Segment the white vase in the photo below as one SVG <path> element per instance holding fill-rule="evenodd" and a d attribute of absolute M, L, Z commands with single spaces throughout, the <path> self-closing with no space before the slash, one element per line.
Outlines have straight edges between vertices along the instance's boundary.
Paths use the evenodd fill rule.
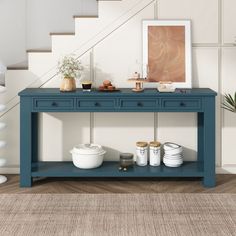
<path fill-rule="evenodd" d="M 2 175 L 0 175 L 0 184 L 2 184 L 6 182 L 7 181 L 7 177 L 6 177 Z M 1 140 L 0 143 L 0 148 L 4 148 L 6 145 L 6 141 Z M 3 104 L 0 104 L 0 112 L 4 111 L 6 108 L 7 107 Z M 6 87 L 2 86 L 0 86 L 0 93 L 2 93 L 6 92 Z M 6 126 L 6 124 L 1 122 L 0 123 L 0 130 L 3 130 Z M 4 165 L 6 162 L 6 160 L 2 159 L 0 159 L 0 166 L 4 166 Z"/>
<path fill-rule="evenodd" d="M 2 175 L 0 175 L 0 184 L 2 184 L 6 182 L 7 181 L 7 177 Z"/>

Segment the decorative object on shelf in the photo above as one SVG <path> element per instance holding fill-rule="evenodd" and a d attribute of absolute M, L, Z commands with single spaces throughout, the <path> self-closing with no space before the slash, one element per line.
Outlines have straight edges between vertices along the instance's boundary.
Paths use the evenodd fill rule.
<path fill-rule="evenodd" d="M 140 79 L 140 74 L 141 73 L 135 72 L 132 77 L 134 79 Z"/>
<path fill-rule="evenodd" d="M 73 55 L 67 55 L 69 56 L 65 56 L 58 64 L 58 69 L 59 73 L 63 75 L 63 77 L 60 88 L 60 91 L 64 92 L 68 92 L 75 91 L 76 89 L 76 84 L 75 79 L 79 77 L 80 77 L 83 68 L 80 61 Z"/>
<path fill-rule="evenodd" d="M 191 88 L 192 84 L 191 63 L 191 25 L 189 20 L 144 20 L 143 23 L 143 77 L 146 77 L 149 82 L 169 81 L 173 81 L 175 88 Z"/>
<path fill-rule="evenodd" d="M 70 77 L 64 77 L 61 83 L 60 90 L 62 92 L 68 92 L 75 91 L 76 89 L 76 83 L 74 78 Z"/>
<path fill-rule="evenodd" d="M 1 85 L 5 84 L 5 74 L 7 69 L 5 65 L 0 61 L 0 85 Z M 4 86 L 1 87 L 6 88 Z M 1 94 L 1 90 L 0 92 Z"/>
<path fill-rule="evenodd" d="M 172 82 L 170 81 L 161 81 L 158 83 L 157 90 L 160 92 L 175 92 L 175 88 Z"/>
<path fill-rule="evenodd" d="M 100 86 L 99 87 L 99 91 L 104 92 L 113 92 L 118 91 L 120 90 L 116 89 L 116 87 L 112 84 L 110 80 L 104 80 L 102 85 Z"/>
<path fill-rule="evenodd" d="M 129 169 L 127 168 L 133 167 L 134 161 L 133 157 L 135 156 L 131 153 L 121 153 L 120 156 L 120 163 L 119 170 L 127 171 Z"/>
<path fill-rule="evenodd" d="M 82 87 L 83 91 L 84 91 L 87 92 L 85 91 L 90 92 L 92 88 L 92 82 L 90 81 L 82 81 L 81 85 L 82 83 Z"/>
<path fill-rule="evenodd" d="M 128 81 L 133 82 L 135 82 L 135 88 L 132 89 L 132 91 L 137 92 L 142 92 L 144 90 L 143 85 L 144 82 L 148 82 L 146 80 L 140 77 L 140 73 L 136 72 L 134 74 L 133 72 L 132 78 L 129 78 Z"/>
<path fill-rule="evenodd" d="M 159 166 L 161 162 L 161 154 L 160 152 L 161 144 L 160 142 L 152 141 L 154 142 L 150 142 L 149 145 L 150 149 L 149 147 L 149 164 L 152 166 Z"/>
<path fill-rule="evenodd" d="M 3 76 L 3 78 L 5 74 L 7 69 L 6 68 L 1 62 L 0 65 L 0 78 L 2 74 Z M 5 183 L 7 181 L 7 177 L 6 176 L 0 175 L 0 184 Z M 2 140 L 0 142 L 0 149 L 4 148 L 6 145 L 6 141 Z M 0 131 L 1 131 L 6 128 L 6 124 L 2 122 L 0 122 Z M 0 93 L 5 93 L 6 91 L 6 87 L 1 85 L 0 86 Z M 0 159 L 0 167 L 5 165 L 6 161 L 5 159 L 1 158 Z M 7 107 L 3 104 L 0 104 L 0 112 L 4 111 L 6 108 Z"/>
<path fill-rule="evenodd" d="M 146 166 L 148 163 L 148 143 L 146 142 L 137 142 L 136 145 L 136 164 L 139 166 Z"/>
<path fill-rule="evenodd" d="M 222 108 L 223 108 L 231 112 L 232 112 L 236 113 L 236 93 L 235 91 L 234 98 L 230 95 L 232 94 L 225 94 L 224 96 L 224 100 L 222 104 Z"/>
<path fill-rule="evenodd" d="M 142 92 L 144 90 L 143 85 L 143 83 L 148 82 L 144 80 L 146 79 L 141 78 L 137 79 L 133 78 L 129 78 L 131 79 L 128 79 L 128 81 L 133 82 L 135 82 L 135 88 L 132 89 L 132 91 L 137 92 Z"/>
<path fill-rule="evenodd" d="M 74 147 L 70 152 L 72 155 L 73 164 L 77 167 L 81 169 L 91 169 L 96 168 L 102 165 L 105 153 L 106 153 L 105 149 L 104 151 L 101 145 L 93 144 L 81 144 L 79 145 Z"/>
<path fill-rule="evenodd" d="M 164 151 L 164 156 L 163 160 L 164 164 L 168 167 L 178 167 L 182 165 L 183 163 L 183 157 L 182 153 L 183 149 L 182 146 L 179 145 L 174 143 L 167 142 L 163 145 Z"/>

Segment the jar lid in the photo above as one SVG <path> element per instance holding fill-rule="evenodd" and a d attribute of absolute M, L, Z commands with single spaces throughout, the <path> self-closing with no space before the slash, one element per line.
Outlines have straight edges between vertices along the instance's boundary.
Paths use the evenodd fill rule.
<path fill-rule="evenodd" d="M 146 142 L 138 142 L 137 141 L 136 146 L 141 147 L 147 147 L 148 145 L 148 143 Z"/>
<path fill-rule="evenodd" d="M 104 151 L 101 145 L 95 144 L 80 144 L 78 145 L 73 148 L 73 152 L 77 154 L 84 154 L 88 155 L 99 154 Z"/>
<path fill-rule="evenodd" d="M 161 143 L 156 141 L 153 141 L 152 143 L 151 141 L 149 145 L 152 147 L 160 147 L 161 145 Z"/>
<path fill-rule="evenodd" d="M 133 155 L 134 156 L 132 153 L 121 153 L 120 156 L 121 159 L 130 159 L 128 160 L 133 159 Z"/>

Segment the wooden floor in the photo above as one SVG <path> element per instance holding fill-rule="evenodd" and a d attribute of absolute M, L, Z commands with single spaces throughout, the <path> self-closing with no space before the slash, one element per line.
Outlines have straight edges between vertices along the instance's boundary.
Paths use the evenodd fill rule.
<path fill-rule="evenodd" d="M 96 178 L 89 179 L 69 178 L 53 178 L 39 179 L 35 181 L 32 188 L 19 188 L 19 175 L 8 175 L 8 182 L 4 184 L 0 185 L 0 194 L 5 193 L 75 193 L 143 193 L 236 193 L 236 175 L 217 175 L 217 186 L 214 188 L 205 188 L 203 187 L 200 179 L 188 179 L 190 178 L 182 179 L 157 178 L 145 179 L 121 179 L 115 178 L 111 179 L 105 178 L 100 179 Z"/>

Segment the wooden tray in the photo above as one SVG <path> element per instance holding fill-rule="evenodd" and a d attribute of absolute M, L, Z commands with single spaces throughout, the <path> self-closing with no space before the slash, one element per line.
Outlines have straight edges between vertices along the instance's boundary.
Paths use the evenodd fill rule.
<path fill-rule="evenodd" d="M 98 89 L 99 92 L 117 92 L 121 90 L 118 89 L 110 90 L 108 89 Z"/>

